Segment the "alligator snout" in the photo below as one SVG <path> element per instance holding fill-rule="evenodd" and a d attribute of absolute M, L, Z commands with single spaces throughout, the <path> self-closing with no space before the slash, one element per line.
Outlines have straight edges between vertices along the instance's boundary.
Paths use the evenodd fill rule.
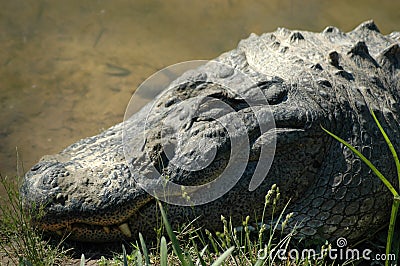
<path fill-rule="evenodd" d="M 41 182 L 45 189 L 46 188 L 56 188 L 58 185 L 58 179 L 61 178 L 68 177 L 70 174 L 61 163 L 56 163 L 42 162 L 33 166 L 30 170 L 26 175 L 35 178 L 41 179 L 42 182 Z"/>

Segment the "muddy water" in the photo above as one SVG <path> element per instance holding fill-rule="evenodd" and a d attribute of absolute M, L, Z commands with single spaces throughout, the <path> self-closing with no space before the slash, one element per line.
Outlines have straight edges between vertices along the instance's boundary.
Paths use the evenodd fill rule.
<path fill-rule="evenodd" d="M 335 25 L 347 32 L 365 20 L 373 18 L 384 34 L 400 29 L 400 2 L 390 0 L 372 1 L 344 1 L 294 0 L 290 1 L 274 0 L 253 2 L 233 0 L 211 1 L 179 1 L 175 0 L 161 1 L 136 0 L 116 1 L 44 1 L 0 0 L 0 174 L 11 176 L 16 176 L 16 146 L 18 150 L 20 163 L 27 171 L 42 155 L 55 153 L 81 138 L 95 134 L 122 120 L 125 108 L 135 88 L 151 74 L 171 64 L 194 59 L 210 59 L 235 47 L 239 40 L 248 36 L 251 32 L 260 33 L 274 30 L 279 26 L 316 31 L 320 31 L 328 25 Z"/>

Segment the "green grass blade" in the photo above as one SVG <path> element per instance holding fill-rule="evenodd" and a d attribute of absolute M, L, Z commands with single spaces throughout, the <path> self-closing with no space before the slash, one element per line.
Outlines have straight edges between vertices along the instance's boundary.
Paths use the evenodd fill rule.
<path fill-rule="evenodd" d="M 81 255 L 80 266 L 85 266 L 85 258 L 84 254 Z"/>
<path fill-rule="evenodd" d="M 126 250 L 124 245 L 122 243 L 123 257 L 123 264 L 124 266 L 128 266 L 127 255 Z"/>
<path fill-rule="evenodd" d="M 139 237 L 141 246 L 143 253 L 143 254 L 145 261 L 145 265 L 148 266 L 150 265 L 150 261 L 148 253 L 148 249 L 147 248 L 143 237 L 141 233 L 139 233 Z"/>
<path fill-rule="evenodd" d="M 198 255 L 198 262 L 197 260 L 196 265 L 197 265 L 201 264 L 199 265 L 205 266 L 207 265 L 203 258 L 202 258 L 207 250 L 208 248 L 207 244 Z"/>
<path fill-rule="evenodd" d="M 395 226 L 392 242 L 391 253 L 394 254 L 395 258 L 399 258 L 400 252 L 400 230 L 395 230 L 399 228 L 397 224 L 396 227 Z"/>
<path fill-rule="evenodd" d="M 399 207 L 400 203 L 400 197 L 395 197 L 395 198 L 392 204 L 392 208 L 390 221 L 388 235 L 387 240 L 386 251 L 386 255 L 388 258 L 388 254 L 391 253 L 391 250 L 394 232 L 395 228 L 395 224 Z M 387 259 L 386 264 L 387 266 L 389 262 L 389 261 Z"/>
<path fill-rule="evenodd" d="M 165 237 L 164 236 L 161 238 L 160 251 L 160 266 L 167 266 L 167 261 L 168 256 L 167 249 L 167 245 Z"/>
<path fill-rule="evenodd" d="M 229 257 L 235 248 L 233 245 L 232 247 L 231 247 L 222 254 L 211 266 L 218 266 L 222 264 L 226 259 L 227 258 Z"/>
<path fill-rule="evenodd" d="M 180 261 L 184 266 L 189 265 L 189 266 L 194 265 L 192 261 L 191 263 L 191 260 L 187 261 L 182 250 L 179 245 L 179 243 L 175 235 L 169 222 L 167 218 L 167 216 L 162 206 L 161 202 L 158 202 L 162 217 L 167 233 L 171 240 L 173 248 L 174 251 Z"/>
<path fill-rule="evenodd" d="M 258 259 L 254 265 L 255 266 L 262 266 L 264 263 L 264 261 L 260 259 Z"/>
<path fill-rule="evenodd" d="M 395 162 L 397 170 L 397 174 L 399 182 L 399 188 L 400 186 L 400 162 L 397 154 L 392 143 L 391 142 L 383 128 L 376 117 L 375 114 L 371 108 L 370 111 L 370 112 L 374 120 L 385 140 L 391 152 Z"/>
<path fill-rule="evenodd" d="M 141 251 L 139 250 L 140 249 L 136 250 L 136 266 L 143 266 L 143 259 Z"/>
<path fill-rule="evenodd" d="M 369 160 L 356 149 L 350 144 L 344 140 L 332 133 L 323 127 L 321 126 L 322 129 L 331 136 L 341 143 L 347 147 L 354 153 L 372 170 L 380 179 L 387 187 L 390 191 L 395 197 L 399 196 L 398 192 L 396 190 L 392 185 L 383 175 Z"/>

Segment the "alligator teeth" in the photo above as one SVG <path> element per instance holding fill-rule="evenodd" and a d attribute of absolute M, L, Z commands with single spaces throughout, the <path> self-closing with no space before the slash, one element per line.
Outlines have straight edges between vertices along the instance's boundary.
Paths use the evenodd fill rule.
<path fill-rule="evenodd" d="M 103 230 L 108 234 L 110 233 L 110 228 L 107 226 L 103 226 Z"/>
<path fill-rule="evenodd" d="M 127 223 L 122 223 L 124 224 L 119 225 L 119 228 L 122 233 L 126 236 L 130 238 L 131 236 L 131 232 Z"/>

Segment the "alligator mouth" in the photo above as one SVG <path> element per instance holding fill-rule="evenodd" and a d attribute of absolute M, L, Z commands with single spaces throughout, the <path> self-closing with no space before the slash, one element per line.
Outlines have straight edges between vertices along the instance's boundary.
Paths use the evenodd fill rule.
<path fill-rule="evenodd" d="M 64 237 L 70 240 L 77 240 L 87 242 L 102 242 L 106 241 L 110 242 L 125 239 L 131 239 L 133 236 L 132 228 L 134 228 L 133 224 L 131 224 L 140 213 L 144 206 L 154 203 L 154 199 L 149 197 L 146 201 L 142 202 L 141 206 L 133 211 L 125 212 L 121 218 L 116 213 L 112 214 L 108 214 L 105 216 L 113 218 L 106 220 L 102 215 L 100 219 L 96 219 L 100 216 L 93 216 L 92 219 L 84 219 L 80 217 L 74 218 L 62 217 L 58 217 L 56 222 L 49 222 L 39 218 L 32 221 L 34 225 L 41 229 L 46 235 L 55 235 Z M 50 216 L 45 214 L 44 218 L 48 218 Z"/>
<path fill-rule="evenodd" d="M 132 238 L 132 232 L 129 226 L 128 220 L 119 224 L 97 225 L 82 223 L 72 223 L 65 226 L 59 225 L 56 226 L 57 230 L 47 228 L 46 233 L 51 233 L 56 234 L 59 236 L 64 236 L 72 240 L 76 239 L 82 241 L 82 239 L 93 242 L 99 241 L 109 240 L 113 240 L 115 241 L 119 239 Z"/>
<path fill-rule="evenodd" d="M 29 191 L 24 201 L 24 208 L 31 213 L 32 221 L 32 225 L 50 236 L 55 235 L 66 237 L 70 240 L 77 240 L 85 242 L 111 242 L 129 238 L 133 235 L 131 230 L 136 227 L 132 223 L 146 205 L 154 203 L 154 198 L 138 188 L 131 191 L 131 198 L 124 200 L 123 196 L 113 202 L 108 202 L 106 206 L 96 208 L 96 203 L 85 208 L 83 205 L 73 203 L 75 199 L 67 196 L 64 197 L 59 195 L 68 195 L 67 191 L 57 192 L 56 188 L 48 190 L 48 194 L 43 193 L 41 190 L 46 188 L 39 186 L 45 179 L 47 181 L 52 172 L 59 172 L 59 165 L 52 162 L 48 165 L 42 167 L 41 177 L 31 177 L 29 182 L 25 184 L 31 188 L 34 187 L 32 183 L 38 185 L 37 189 Z M 46 197 L 47 201 L 43 203 Z"/>

